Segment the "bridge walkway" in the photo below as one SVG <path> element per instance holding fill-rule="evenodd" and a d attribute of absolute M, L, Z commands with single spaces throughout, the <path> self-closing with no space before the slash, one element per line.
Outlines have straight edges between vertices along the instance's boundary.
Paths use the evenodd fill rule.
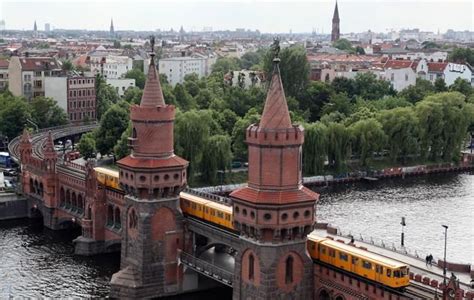
<path fill-rule="evenodd" d="M 377 245 L 375 245 L 368 241 L 355 240 L 355 245 L 364 247 L 371 252 L 400 261 L 410 266 L 410 272 L 434 279 L 441 283 L 443 282 L 443 268 L 434 264 L 427 266 L 425 262 L 424 258 L 418 258 L 410 255 L 397 252 L 392 249 L 388 249 Z M 342 240 L 347 243 L 351 242 L 349 237 L 329 233 L 324 229 L 316 229 L 313 233 L 324 237 L 329 236 L 336 240 Z M 466 290 L 470 290 L 470 275 L 467 273 L 453 272 L 460 281 L 460 287 Z M 452 271 L 447 271 L 447 279 L 448 281 Z"/>

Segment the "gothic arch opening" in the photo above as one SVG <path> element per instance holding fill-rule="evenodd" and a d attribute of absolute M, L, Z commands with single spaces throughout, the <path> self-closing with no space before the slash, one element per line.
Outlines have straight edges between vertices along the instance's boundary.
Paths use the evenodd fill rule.
<path fill-rule="evenodd" d="M 70 192 L 68 189 L 66 192 L 66 206 L 64 206 L 68 209 L 70 208 L 71 204 L 71 199 Z"/>
<path fill-rule="evenodd" d="M 76 210 L 77 208 L 77 202 L 76 193 L 74 192 L 72 192 L 72 210 Z"/>
<path fill-rule="evenodd" d="M 112 226 L 114 222 L 114 215 L 113 217 L 114 212 L 113 207 L 112 205 L 108 205 L 107 212 L 107 218 L 106 225 L 108 226 Z"/>
<path fill-rule="evenodd" d="M 114 219 L 114 227 L 119 228 L 120 230 L 121 226 L 121 213 L 119 208 L 117 207 L 115 208 Z"/>
<path fill-rule="evenodd" d="M 335 300 L 345 300 L 345 298 L 341 295 L 340 295 L 336 297 Z"/>
<path fill-rule="evenodd" d="M 61 187 L 60 192 L 60 205 L 62 208 L 65 204 L 65 192 L 63 187 Z"/>
<path fill-rule="evenodd" d="M 322 289 L 319 293 L 319 295 L 318 299 L 321 300 L 330 300 L 330 296 L 328 292 L 326 290 Z"/>
<path fill-rule="evenodd" d="M 81 215 L 83 213 L 84 209 L 84 203 L 83 199 L 82 194 L 79 194 L 78 197 L 78 211 Z"/>
<path fill-rule="evenodd" d="M 293 282 L 293 267 L 294 259 L 292 256 L 288 256 L 285 263 L 285 280 L 286 284 L 289 284 Z"/>

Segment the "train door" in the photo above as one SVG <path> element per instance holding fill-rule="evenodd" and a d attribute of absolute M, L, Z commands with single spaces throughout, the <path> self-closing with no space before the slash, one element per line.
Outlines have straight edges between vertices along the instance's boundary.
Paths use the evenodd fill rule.
<path fill-rule="evenodd" d="M 383 282 L 383 267 L 377 264 L 375 266 L 375 281 L 379 282 Z"/>
<path fill-rule="evenodd" d="M 351 271 L 354 273 L 358 273 L 359 271 L 358 265 L 359 263 L 359 259 L 357 257 L 353 256 L 351 256 Z"/>

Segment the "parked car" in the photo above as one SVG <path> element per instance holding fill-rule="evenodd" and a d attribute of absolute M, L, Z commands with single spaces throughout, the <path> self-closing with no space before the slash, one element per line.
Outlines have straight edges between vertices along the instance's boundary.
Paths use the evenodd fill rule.
<path fill-rule="evenodd" d="M 18 173 L 15 169 L 8 168 L 10 169 L 5 169 L 3 172 L 5 176 L 15 177 L 19 174 Z"/>
<path fill-rule="evenodd" d="M 232 168 L 241 168 L 242 166 L 242 162 L 237 161 L 233 161 L 235 162 L 232 162 Z"/>

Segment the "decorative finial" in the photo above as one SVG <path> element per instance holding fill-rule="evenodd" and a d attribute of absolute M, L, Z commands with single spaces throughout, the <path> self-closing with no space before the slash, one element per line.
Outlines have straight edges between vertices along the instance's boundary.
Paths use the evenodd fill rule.
<path fill-rule="evenodd" d="M 151 37 L 150 35 L 150 40 L 151 50 L 152 54 L 154 54 L 155 38 L 153 35 Z"/>
<path fill-rule="evenodd" d="M 279 54 L 280 52 L 280 37 L 276 37 L 273 39 L 273 43 L 271 47 L 271 48 L 273 52 L 274 56 L 273 62 L 277 63 L 280 62 Z"/>

